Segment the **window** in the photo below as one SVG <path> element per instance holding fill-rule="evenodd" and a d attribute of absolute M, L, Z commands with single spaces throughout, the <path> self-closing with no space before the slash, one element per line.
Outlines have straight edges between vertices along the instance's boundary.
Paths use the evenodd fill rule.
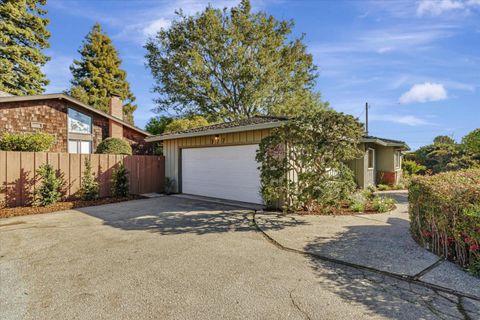
<path fill-rule="evenodd" d="M 395 151 L 394 160 L 395 164 L 395 168 L 400 168 L 401 166 L 401 157 L 402 159 L 401 151 Z"/>
<path fill-rule="evenodd" d="M 92 122 L 91 117 L 88 116 L 77 111 L 73 109 L 69 108 L 68 111 L 68 128 L 70 133 L 90 134 L 92 130 Z"/>
<path fill-rule="evenodd" d="M 87 154 L 91 153 L 92 147 L 92 143 L 91 141 L 77 140 L 69 140 L 68 143 L 68 152 L 71 153 L 76 153 Z"/>
<path fill-rule="evenodd" d="M 375 150 L 373 149 L 368 149 L 367 158 L 368 156 L 368 169 L 373 169 L 374 167 Z"/>

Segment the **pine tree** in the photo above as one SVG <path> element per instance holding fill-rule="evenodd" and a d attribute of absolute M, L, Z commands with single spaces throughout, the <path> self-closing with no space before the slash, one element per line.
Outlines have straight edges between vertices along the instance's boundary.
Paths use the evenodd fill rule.
<path fill-rule="evenodd" d="M 86 37 L 82 47 L 80 48 L 81 60 L 75 60 L 70 68 L 73 78 L 71 81 L 72 86 L 69 93 L 75 98 L 100 110 L 109 113 L 108 100 L 112 94 L 116 94 L 120 96 L 124 103 L 124 120 L 133 124 L 133 112 L 138 107 L 134 104 L 135 98 L 130 90 L 130 86 L 126 79 L 126 72 L 120 68 L 121 62 L 117 51 L 113 45 L 111 40 L 102 30 L 100 24 L 96 23 Z"/>
<path fill-rule="evenodd" d="M 46 4 L 46 0 L 0 0 L 0 90 L 15 95 L 28 95 L 39 94 L 43 92 L 45 87 L 49 82 L 41 71 L 41 67 L 45 65 L 49 58 L 42 53 L 42 49 L 48 48 L 50 34 L 46 28 L 49 23 L 48 19 L 41 17 L 47 13 L 40 6 Z"/>

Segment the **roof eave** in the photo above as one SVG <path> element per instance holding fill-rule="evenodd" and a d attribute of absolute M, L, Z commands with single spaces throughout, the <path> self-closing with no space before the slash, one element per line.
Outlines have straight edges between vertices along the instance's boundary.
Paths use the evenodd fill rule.
<path fill-rule="evenodd" d="M 382 146 L 389 147 L 397 147 L 402 148 L 406 150 L 408 150 L 410 149 L 408 145 L 406 143 L 396 142 L 388 142 L 380 139 L 362 138 L 361 141 L 363 143 L 373 143 L 378 144 Z"/>
<path fill-rule="evenodd" d="M 74 98 L 62 93 L 57 93 L 53 94 L 49 94 L 26 96 L 16 96 L 0 97 L 0 103 L 5 102 L 29 101 L 36 100 L 46 100 L 53 99 L 66 100 L 72 103 L 80 106 L 88 110 L 103 116 L 131 129 L 141 133 L 148 137 L 152 135 L 151 134 L 128 123 L 102 111 L 96 109 Z"/>
<path fill-rule="evenodd" d="M 212 135 L 221 134 L 232 133 L 244 131 L 258 130 L 274 128 L 279 127 L 284 124 L 285 121 L 275 121 L 277 122 L 272 122 L 257 124 L 248 125 L 228 128 L 215 129 L 203 131 L 182 133 L 174 133 L 162 135 L 153 136 L 146 138 L 146 142 L 152 142 L 170 140 L 184 138 Z"/>

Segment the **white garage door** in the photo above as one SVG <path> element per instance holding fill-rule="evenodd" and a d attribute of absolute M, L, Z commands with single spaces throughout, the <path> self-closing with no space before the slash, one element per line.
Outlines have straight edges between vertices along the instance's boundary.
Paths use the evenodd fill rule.
<path fill-rule="evenodd" d="M 201 148 L 194 148 L 182 149 L 182 193 L 199 195 L 261 204 L 262 200 L 260 193 L 260 173 L 258 169 L 258 164 L 255 159 L 256 151 L 259 145 L 244 145 L 240 146 L 215 147 Z"/>

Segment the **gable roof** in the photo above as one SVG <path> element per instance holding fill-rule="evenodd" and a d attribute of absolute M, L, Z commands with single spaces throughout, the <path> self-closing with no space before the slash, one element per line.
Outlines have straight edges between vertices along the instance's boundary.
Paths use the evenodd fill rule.
<path fill-rule="evenodd" d="M 279 127 L 290 119 L 287 117 L 257 116 L 255 117 L 233 121 L 200 127 L 191 129 L 148 137 L 146 141 L 151 142 L 168 140 L 191 137 L 220 134 L 239 132 L 253 130 L 267 129 Z M 407 150 L 410 149 L 404 141 L 388 139 L 371 136 L 364 136 L 361 140 L 362 143 L 374 143 L 382 146 L 403 148 Z"/>
<path fill-rule="evenodd" d="M 55 99 L 60 100 L 65 100 L 80 107 L 107 118 L 116 122 L 124 126 L 141 133 L 147 136 L 151 136 L 151 134 L 126 122 L 100 110 L 96 109 L 91 106 L 84 103 L 66 94 L 60 93 L 56 93 L 54 94 L 31 95 L 27 96 L 0 96 L 0 103 L 15 102 L 25 101 L 46 100 L 51 100 Z"/>
<path fill-rule="evenodd" d="M 150 137 L 145 140 L 149 142 L 168 140 L 181 138 L 219 134 L 229 133 L 254 130 L 273 128 L 281 126 L 289 118 L 285 117 L 259 116 L 255 116 L 255 117 L 221 123 L 201 127 L 180 131 L 168 133 Z"/>

